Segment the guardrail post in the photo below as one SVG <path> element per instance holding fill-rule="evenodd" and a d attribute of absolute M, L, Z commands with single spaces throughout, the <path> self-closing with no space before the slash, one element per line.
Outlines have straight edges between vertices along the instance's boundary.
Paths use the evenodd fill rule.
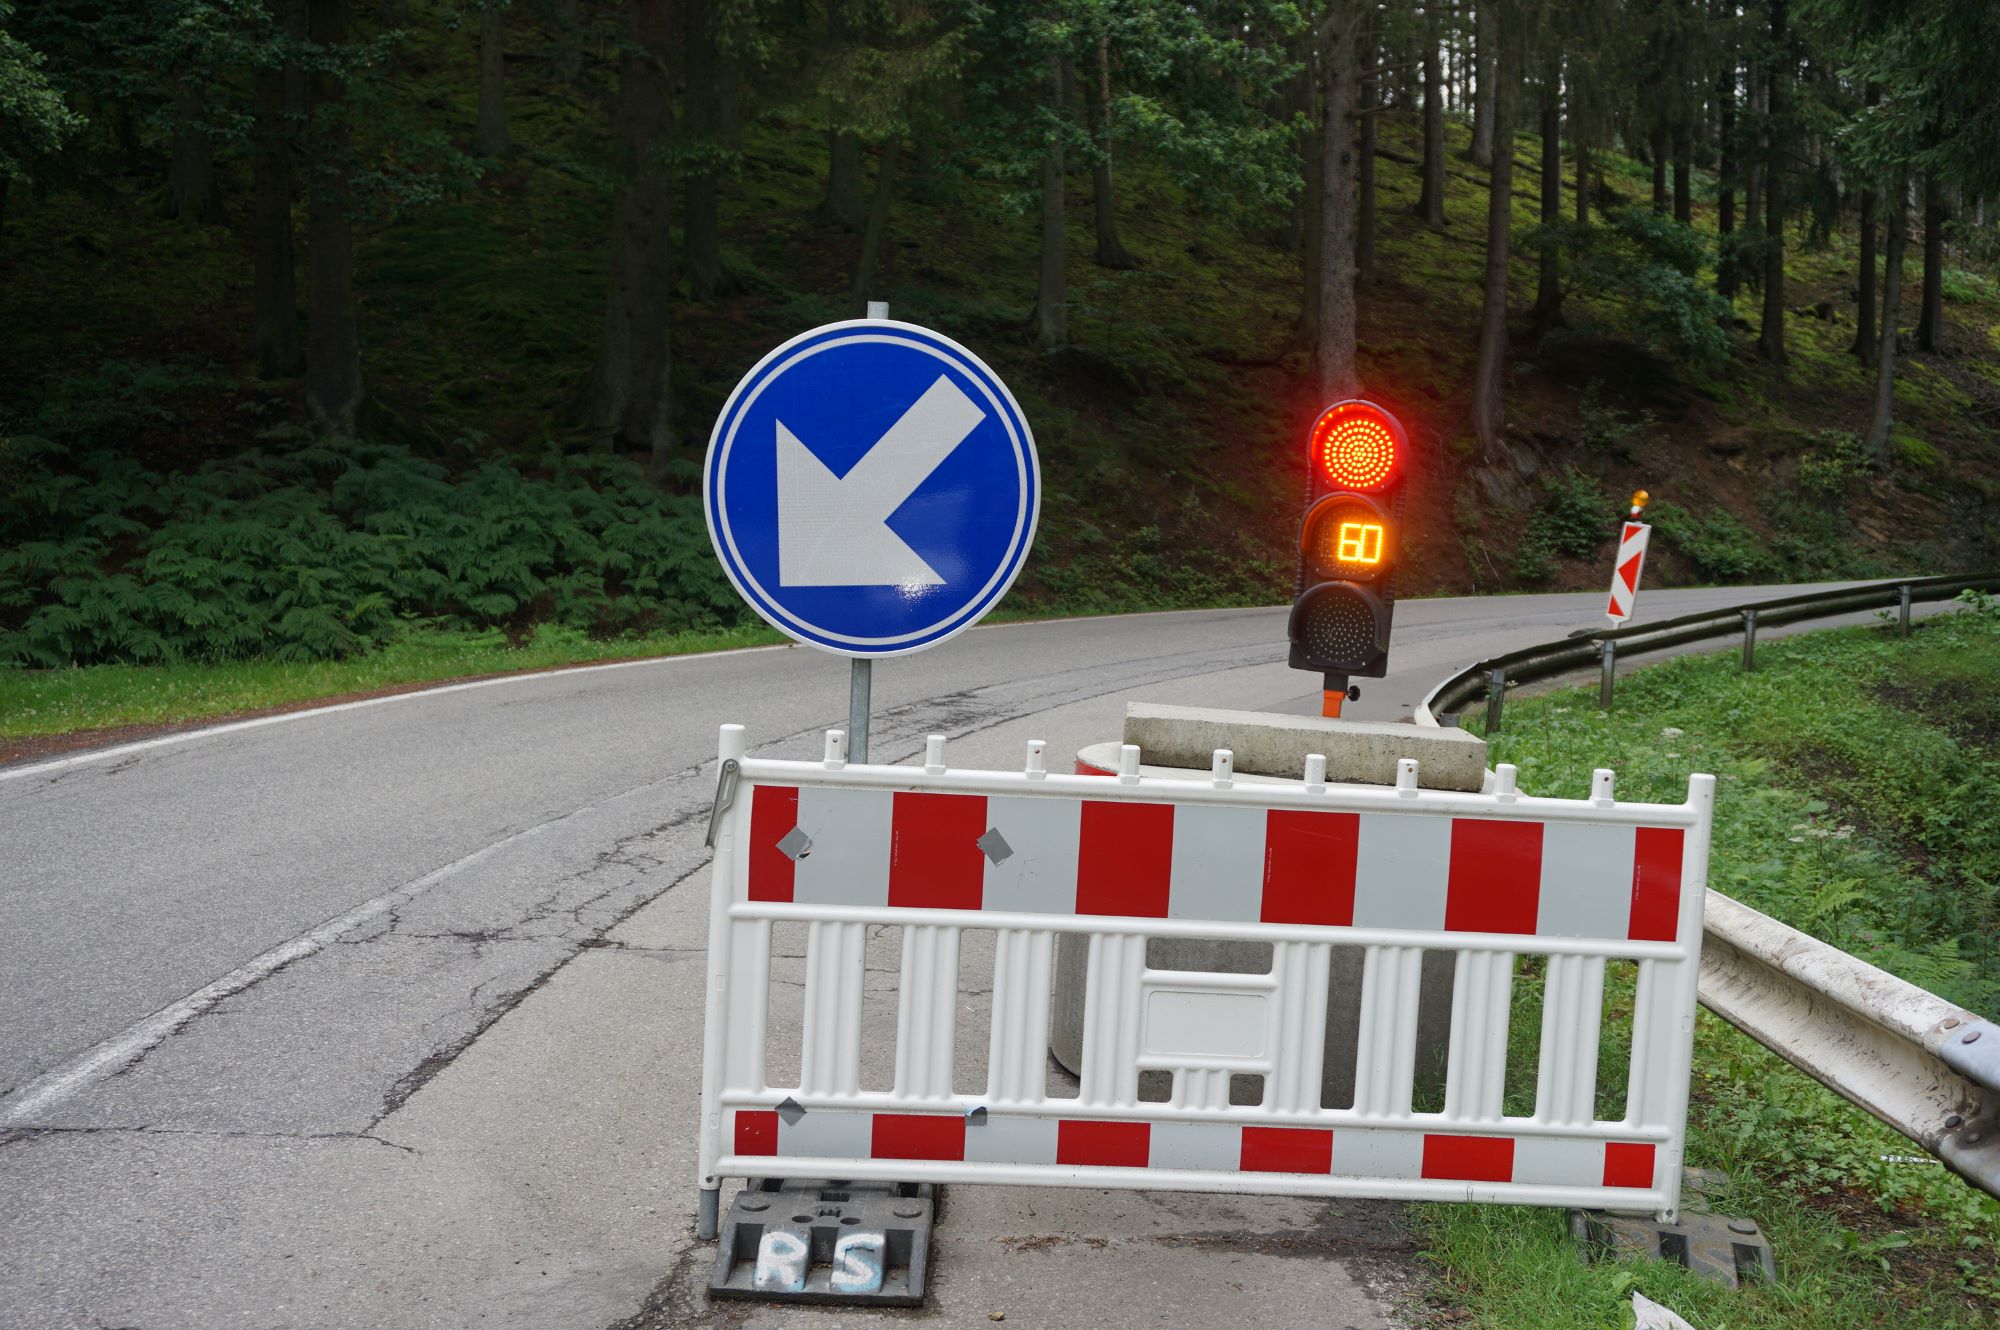
<path fill-rule="evenodd" d="M 1486 733 L 1490 735 L 1499 731 L 1506 683 L 1506 674 L 1504 668 L 1494 668 L 1488 675 Z"/>
<path fill-rule="evenodd" d="M 1742 610 L 1743 629 L 1744 635 L 1742 653 L 1742 672 L 1754 672 L 1757 619 L 1757 611 L 1753 609 Z"/>
<path fill-rule="evenodd" d="M 1615 676 L 1616 644 L 1615 640 L 1605 639 L 1601 644 L 1600 709 L 1608 711 L 1612 708 Z"/>
<path fill-rule="evenodd" d="M 1910 635 L 1911 625 L 1912 587 L 1907 582 L 1899 587 L 1899 636 L 1906 638 Z"/>

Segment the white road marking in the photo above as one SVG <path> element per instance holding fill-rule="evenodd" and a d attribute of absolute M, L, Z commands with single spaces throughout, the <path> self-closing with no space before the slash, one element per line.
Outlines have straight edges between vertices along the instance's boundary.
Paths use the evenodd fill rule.
<path fill-rule="evenodd" d="M 795 650 L 793 642 L 715 652 L 695 652 L 586 666 L 567 666 L 506 674 L 497 677 L 436 686 L 209 726 L 84 752 L 31 765 L 0 768 L 0 782 L 45 773 L 196 740 L 347 711 L 474 689 L 545 679 L 557 675 L 576 675 L 707 659 L 717 656 Z M 1081 615 L 981 625 L 976 631 L 993 631 L 998 629 L 1043 628 L 1091 620 L 1164 617 L 1171 615 L 1222 615 L 1278 610 L 1284 607 L 1235 607 L 1222 609 L 1148 611 L 1125 615 Z"/>
<path fill-rule="evenodd" d="M 285 966 L 306 957 L 494 853 L 587 810 L 588 805 L 495 841 L 400 887 L 372 899 L 270 949 L 200 989 L 93 1046 L 70 1061 L 39 1076 L 0 1101 L 0 1130 L 31 1125 L 28 1120 L 119 1071 L 163 1042 L 181 1026 Z"/>
<path fill-rule="evenodd" d="M 0 769 L 0 782 L 205 738 L 385 704 L 507 684 L 544 679 L 554 675 L 575 675 L 675 663 L 720 655 L 789 650 L 792 644 L 776 644 L 717 652 L 695 652 L 586 666 L 555 667 L 427 688 L 282 713 L 200 728 L 85 752 L 32 765 Z"/>

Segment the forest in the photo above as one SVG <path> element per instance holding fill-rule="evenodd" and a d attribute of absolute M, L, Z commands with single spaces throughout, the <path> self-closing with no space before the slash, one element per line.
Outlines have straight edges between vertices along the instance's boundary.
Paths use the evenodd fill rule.
<path fill-rule="evenodd" d="M 1625 493 L 1648 487 L 1662 541 L 1651 576 L 1694 583 L 1940 572 L 1991 564 L 2000 533 L 2000 75 L 1992 0 L 1175 0 L 0 0 L 0 665 L 38 671 L 97 664 L 354 657 L 420 633 L 475 633 L 513 644 L 728 630 L 748 620 L 710 554 L 696 482 L 713 415 L 736 378 L 779 340 L 879 301 L 974 348 L 1010 380 L 1036 432 L 1048 489 L 1038 550 L 1007 608 L 1026 614 L 1275 602 L 1286 596 L 1305 424 L 1325 401 L 1368 394 L 1410 422 L 1418 451 L 1403 594 L 1599 586 Z"/>

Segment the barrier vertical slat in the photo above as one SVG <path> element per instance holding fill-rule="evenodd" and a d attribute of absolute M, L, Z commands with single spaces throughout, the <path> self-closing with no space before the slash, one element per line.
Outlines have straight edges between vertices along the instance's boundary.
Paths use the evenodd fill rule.
<path fill-rule="evenodd" d="M 723 1053 L 723 1077 L 726 1084 L 736 1087 L 766 1087 L 766 1056 L 771 936 L 771 926 L 768 920 L 738 920 L 729 924 L 729 973 L 740 994 L 728 1028 L 729 1038 Z"/>
<path fill-rule="evenodd" d="M 1669 1125 L 1663 1113 L 1671 1075 L 1670 1057 L 1677 1014 L 1674 1009 L 1674 964 L 1648 960 L 1639 962 L 1635 994 L 1626 1121 L 1641 1128 L 1657 1128 Z"/>
<path fill-rule="evenodd" d="M 1274 945 L 1273 974 L 1277 987 L 1273 1009 L 1274 1034 L 1271 1043 L 1274 1068 L 1267 1080 L 1265 1104 L 1279 1112 L 1296 1113 L 1312 1112 L 1320 1107 L 1331 946 L 1323 943 L 1281 942 Z"/>
<path fill-rule="evenodd" d="M 705 1240 L 718 1236 L 720 1179 L 716 1169 L 723 1149 L 720 1102 L 724 1079 L 723 1048 L 728 1041 L 730 1008 L 735 1005 L 729 983 L 727 945 L 737 884 L 735 830 L 739 819 L 728 816 L 728 810 L 718 806 L 713 815 L 714 856 L 711 869 L 703 1059 L 697 1157 L 698 1208 L 696 1233 Z M 746 729 L 740 724 L 721 725 L 718 746 L 718 792 L 726 789 L 724 773 L 734 770 L 729 764 L 740 763 L 747 753 Z"/>
<path fill-rule="evenodd" d="M 918 1099 L 944 1099 L 951 1094 L 958 978 L 959 929 L 931 926 L 911 926 L 904 929 L 896 1056 L 896 1093 Z"/>
<path fill-rule="evenodd" d="M 800 1093 L 806 1096 L 851 1095 L 859 1090 L 859 1052 L 865 925 L 858 922 L 813 921 L 809 927 Z"/>
<path fill-rule="evenodd" d="M 1416 1050 L 1415 1029 L 1423 948 L 1375 945 L 1365 951 L 1355 1085 L 1355 1111 L 1379 1117 L 1408 1117 L 1411 1111 Z"/>
<path fill-rule="evenodd" d="M 987 1096 L 995 1104 L 1034 1102 L 1043 1099 L 1048 1042 L 1054 933 L 1005 928 L 996 934 Z"/>
<path fill-rule="evenodd" d="M 1580 1125 L 1593 1122 L 1605 964 L 1605 958 L 1579 955 L 1554 955 L 1547 957 L 1538 1076 L 1537 1119 L 1553 1124 Z"/>
<path fill-rule="evenodd" d="M 1223 1070 L 1195 1068 L 1175 1072 L 1171 1102 L 1176 1107 L 1207 1109 L 1223 1109 L 1229 1106 L 1229 1073 Z"/>
<path fill-rule="evenodd" d="M 1445 1090 L 1445 1113 L 1450 1117 L 1472 1121 L 1498 1121 L 1502 1111 L 1514 957 L 1513 953 L 1460 951 L 1456 962 Z"/>
<path fill-rule="evenodd" d="M 1146 940 L 1144 936 L 1098 933 L 1091 936 L 1088 952 L 1080 1100 L 1093 1106 L 1132 1106 L 1137 1104 L 1137 1049 L 1142 1017 L 1139 1006 Z"/>

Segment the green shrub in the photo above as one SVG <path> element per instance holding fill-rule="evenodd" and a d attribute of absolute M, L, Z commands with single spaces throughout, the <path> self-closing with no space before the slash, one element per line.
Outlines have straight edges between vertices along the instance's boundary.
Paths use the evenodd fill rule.
<path fill-rule="evenodd" d="M 1541 499 L 1529 518 L 1514 556 L 1515 577 L 1528 582 L 1542 581 L 1553 575 L 1557 560 L 1589 558 L 1610 534 L 1616 509 L 1593 482 L 1571 467 L 1546 481 Z"/>
<path fill-rule="evenodd" d="M 1940 292 L 1945 299 L 1958 303 L 2000 303 L 2000 285 L 1992 277 L 1960 268 L 1943 268 L 1941 272 Z"/>
<path fill-rule="evenodd" d="M 1650 520 L 1662 537 L 1709 575 L 1721 581 L 1745 581 L 1779 574 L 1776 561 L 1747 523 L 1719 507 L 1700 517 L 1672 503 L 1658 502 L 1649 509 Z"/>
<path fill-rule="evenodd" d="M 1601 400 L 1599 386 L 1594 383 L 1586 387 L 1580 403 L 1578 433 L 1583 443 L 1595 453 L 1625 461 L 1634 460 L 1636 447 L 1658 422 L 1650 410 L 1641 410 L 1628 419 L 1615 407 L 1609 406 Z"/>
<path fill-rule="evenodd" d="M 1799 460 L 1797 477 L 1799 486 L 1810 498 L 1844 504 L 1850 483 L 1870 469 L 1871 461 L 1861 438 L 1853 432 L 1835 429 L 1822 429 L 1813 434 Z"/>
<path fill-rule="evenodd" d="M 104 448 L 78 453 L 51 439 L 15 435 L 1 451 L 12 501 L 0 508 L 0 664 L 41 666 L 273 656 L 282 659 L 334 658 L 382 644 L 412 621 L 452 629 L 502 628 L 519 633 L 542 621 L 602 637 L 640 630 L 716 627 L 736 621 L 741 609 L 710 552 L 698 498 L 661 494 L 629 461 L 550 452 L 533 464 L 489 459 L 458 475 L 403 448 L 361 442 L 334 444 L 283 433 L 259 448 L 182 473 L 155 474 Z"/>

